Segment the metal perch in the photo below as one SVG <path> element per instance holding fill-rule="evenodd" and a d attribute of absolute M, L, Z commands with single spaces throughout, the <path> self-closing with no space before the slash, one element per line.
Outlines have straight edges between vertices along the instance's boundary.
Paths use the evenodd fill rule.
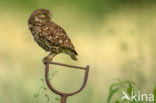
<path fill-rule="evenodd" d="M 52 91 L 56 94 L 60 95 L 61 97 L 61 103 L 66 103 L 66 100 L 68 96 L 72 96 L 82 91 L 86 84 L 88 77 L 89 70 L 89 66 L 88 65 L 85 67 L 74 66 L 60 63 L 52 62 L 48 63 L 46 63 L 45 66 L 45 77 L 47 85 L 51 91 Z M 80 89 L 74 92 L 70 93 L 64 93 L 57 90 L 53 87 L 48 78 L 49 68 L 49 64 L 60 65 L 60 66 L 64 66 L 76 69 L 80 69 L 85 70 L 85 74 L 83 83 Z"/>

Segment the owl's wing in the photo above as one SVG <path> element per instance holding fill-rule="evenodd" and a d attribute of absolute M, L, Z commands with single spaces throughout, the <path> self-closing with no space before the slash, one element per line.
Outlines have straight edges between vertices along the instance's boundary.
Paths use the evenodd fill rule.
<path fill-rule="evenodd" d="M 48 25 L 43 28 L 43 35 L 45 35 L 45 36 L 48 40 L 54 44 L 70 50 L 74 52 L 75 55 L 78 55 L 70 39 L 67 35 L 63 28 L 53 22 L 50 22 Z"/>

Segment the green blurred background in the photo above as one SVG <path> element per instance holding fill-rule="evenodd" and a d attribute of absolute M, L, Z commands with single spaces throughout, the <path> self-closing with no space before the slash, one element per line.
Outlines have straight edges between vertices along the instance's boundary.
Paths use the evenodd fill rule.
<path fill-rule="evenodd" d="M 156 36 L 155 32 L 156 28 L 156 4 L 155 0 L 67 0 L 4 0 L 0 0 L 0 103 L 36 103 L 36 101 L 39 103 L 46 102 L 46 98 L 44 95 L 44 91 L 41 92 L 37 101 L 34 95 L 41 87 L 43 82 L 40 79 L 44 77 L 44 66 L 41 61 L 43 57 L 48 54 L 35 43 L 29 30 L 28 29 L 27 21 L 32 11 L 38 8 L 47 8 L 51 10 L 53 15 L 52 20 L 63 27 L 67 32 L 79 54 L 77 62 L 72 61 L 69 57 L 63 54 L 57 56 L 53 61 L 83 66 L 89 64 L 91 68 L 90 69 L 89 79 L 86 88 L 80 93 L 72 97 L 68 98 L 68 103 L 105 103 L 108 95 L 110 85 L 118 79 L 125 80 L 132 80 L 138 84 L 144 92 L 151 93 L 153 88 L 156 83 L 156 79 L 155 75 L 156 69 Z M 52 80 L 55 87 L 65 92 L 70 92 L 79 88 L 82 82 L 84 71 L 74 70 L 56 66 L 50 72 L 59 71 Z M 45 92 L 49 95 L 51 103 L 60 103 L 54 99 L 59 96 L 56 96 L 48 90 Z"/>

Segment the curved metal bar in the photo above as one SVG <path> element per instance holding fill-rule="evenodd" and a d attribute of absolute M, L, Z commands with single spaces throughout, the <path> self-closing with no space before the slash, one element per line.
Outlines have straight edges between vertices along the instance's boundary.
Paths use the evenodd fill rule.
<path fill-rule="evenodd" d="M 45 73 L 45 77 L 47 85 L 48 86 L 50 90 L 59 95 L 62 96 L 62 93 L 56 90 L 51 84 L 48 78 L 49 76 L 49 64 L 46 64 Z"/>
<path fill-rule="evenodd" d="M 80 89 L 75 92 L 71 93 L 68 93 L 67 96 L 71 96 L 76 94 L 82 91 L 84 88 L 86 84 L 88 79 L 89 67 L 90 66 L 86 66 L 85 70 L 85 74 L 83 83 Z"/>
<path fill-rule="evenodd" d="M 60 63 L 52 62 L 45 64 L 46 68 L 45 66 L 45 77 L 47 85 L 51 91 L 52 91 L 56 94 L 60 95 L 61 97 L 61 103 L 66 103 L 66 99 L 69 95 L 70 96 L 74 95 L 82 91 L 84 88 L 87 82 L 89 70 L 89 66 L 88 65 L 85 67 L 74 66 Z M 57 90 L 52 86 L 48 78 L 49 72 L 49 64 L 60 65 L 60 66 L 64 66 L 76 69 L 80 69 L 85 70 L 85 74 L 83 83 L 80 89 L 74 92 L 70 93 L 64 93 Z"/>
<path fill-rule="evenodd" d="M 82 69 L 84 70 L 88 67 L 82 67 L 70 65 L 61 63 L 51 62 L 48 64 L 60 65 L 60 66 L 64 66 L 76 69 Z M 88 64 L 87 66 L 89 67 Z"/>

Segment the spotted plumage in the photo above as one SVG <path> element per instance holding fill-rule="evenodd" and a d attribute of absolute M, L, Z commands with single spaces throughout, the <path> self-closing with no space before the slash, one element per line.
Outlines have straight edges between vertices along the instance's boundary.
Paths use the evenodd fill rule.
<path fill-rule="evenodd" d="M 37 44 L 45 50 L 50 52 L 50 54 L 46 57 L 44 58 L 44 62 L 50 62 L 53 58 L 55 56 L 59 54 L 60 53 L 64 53 L 70 55 L 73 60 L 77 60 L 76 55 L 78 55 L 70 39 L 67 35 L 63 28 L 58 25 L 55 23 L 51 21 L 51 14 L 49 10 L 45 9 L 37 9 L 31 14 L 28 21 L 28 25 L 31 32 L 35 41 L 37 42 Z"/>

